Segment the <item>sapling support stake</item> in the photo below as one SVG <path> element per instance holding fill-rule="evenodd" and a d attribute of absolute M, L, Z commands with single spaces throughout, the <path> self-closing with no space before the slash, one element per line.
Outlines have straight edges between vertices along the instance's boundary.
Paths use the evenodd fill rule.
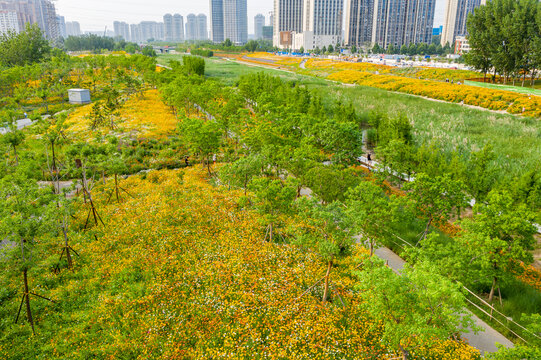
<path fill-rule="evenodd" d="M 15 324 L 17 324 L 20 317 L 20 314 L 22 310 L 23 305 L 26 305 L 27 320 L 31 326 L 34 337 L 36 334 L 31 310 L 30 299 L 30 295 L 32 295 L 48 301 L 54 303 L 54 301 L 48 298 L 29 292 L 27 268 L 23 270 L 24 288 L 24 292 L 22 297 L 20 306 L 15 320 Z"/>

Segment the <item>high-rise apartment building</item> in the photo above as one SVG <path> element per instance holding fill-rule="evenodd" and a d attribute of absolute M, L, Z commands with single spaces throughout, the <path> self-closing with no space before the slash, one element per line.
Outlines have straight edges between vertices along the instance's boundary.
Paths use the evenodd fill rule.
<path fill-rule="evenodd" d="M 224 33 L 224 17 L 223 0 L 210 0 L 210 12 L 211 34 L 211 40 L 215 43 L 221 43 L 225 40 Z"/>
<path fill-rule="evenodd" d="M 377 44 L 384 48 L 390 46 L 399 47 L 413 43 L 430 43 L 432 35 L 436 0 L 347 0 L 346 9 L 346 44 L 360 46 L 370 44 Z"/>
<path fill-rule="evenodd" d="M 370 44 L 372 41 L 372 36 L 374 13 L 374 0 L 348 0 L 346 3 L 346 14 L 345 25 L 346 29 L 345 36 L 345 44 L 360 46 Z"/>
<path fill-rule="evenodd" d="M 60 36 L 65 39 L 66 37 L 67 39 L 67 34 L 65 18 L 64 16 L 57 16 L 57 19 L 59 31 Z"/>
<path fill-rule="evenodd" d="M 304 0 L 274 0 L 273 25 L 273 32 L 274 30 L 273 42 L 274 46 L 284 49 L 285 48 L 290 48 L 293 43 L 293 33 L 301 33 L 303 30 L 303 10 Z"/>
<path fill-rule="evenodd" d="M 208 40 L 208 31 L 207 16 L 203 14 L 199 14 L 198 16 L 197 14 L 197 40 Z"/>
<path fill-rule="evenodd" d="M 330 45 L 334 46 L 342 43 L 342 31 L 343 7 L 344 3 L 343 0 L 305 0 L 303 14 L 303 31 L 302 35 L 296 35 L 294 48 L 299 49 L 302 47 L 307 50 L 326 47 Z M 299 40 L 302 40 L 302 45 L 299 44 Z"/>
<path fill-rule="evenodd" d="M 224 0 L 224 37 L 231 40 L 235 44 L 240 45 L 245 44 L 248 40 L 248 28 L 247 5 L 247 0 Z"/>
<path fill-rule="evenodd" d="M 456 37 L 462 37 L 467 35 L 467 16 L 480 6 L 486 4 L 486 0 L 447 0 L 444 22 L 441 37 L 441 43 L 443 47 L 447 44 L 452 46 L 456 39 Z"/>
<path fill-rule="evenodd" d="M 247 0 L 210 0 L 211 12 L 211 26 L 212 40 L 215 42 L 221 42 L 227 39 L 231 40 L 234 44 L 245 44 L 248 40 L 248 28 L 247 5 Z"/>
<path fill-rule="evenodd" d="M 273 37 L 273 26 L 264 26 L 262 31 L 263 31 L 262 39 L 267 41 L 271 41 L 272 43 Z"/>
<path fill-rule="evenodd" d="M 179 14 L 174 14 L 173 17 L 173 27 L 174 41 L 183 41 L 184 39 L 184 21 L 183 17 Z"/>
<path fill-rule="evenodd" d="M 189 14 L 186 18 L 186 33 L 185 31 L 187 41 L 193 41 L 197 40 L 198 27 L 197 20 L 197 16 L 194 14 Z"/>
<path fill-rule="evenodd" d="M 173 27 L 173 17 L 171 14 L 167 14 L 163 16 L 165 35 L 165 41 L 173 41 L 174 34 Z"/>
<path fill-rule="evenodd" d="M 139 43 L 143 42 L 142 37 L 140 25 L 134 24 L 130 24 L 130 41 L 134 42 Z"/>
<path fill-rule="evenodd" d="M 127 41 L 131 41 L 130 30 L 130 26 L 126 22 L 122 22 L 116 21 L 113 23 L 114 31 L 114 35 L 115 37 L 119 37 Z"/>
<path fill-rule="evenodd" d="M 80 36 L 81 34 L 81 30 L 80 23 L 75 21 L 71 22 L 66 22 L 66 30 L 67 36 Z"/>
<path fill-rule="evenodd" d="M 166 41 L 184 41 L 184 22 L 183 17 L 179 14 L 172 15 L 167 13 L 164 17 L 164 29 L 165 33 L 164 35 Z"/>
<path fill-rule="evenodd" d="M 259 14 L 254 17 L 254 30 L 255 38 L 258 39 L 262 39 L 263 37 L 263 28 L 265 25 L 265 16 L 261 14 Z"/>
<path fill-rule="evenodd" d="M 151 39 L 158 40 L 164 40 L 165 35 L 164 24 L 159 22 L 151 21 L 144 21 L 139 24 L 135 30 L 137 36 L 137 40 L 131 40 L 133 41 L 142 42 L 146 42 Z M 132 36 L 133 38 L 133 31 Z"/>
<path fill-rule="evenodd" d="M 60 35 L 59 25 L 54 4 L 49 0 L 0 0 L 0 10 L 12 12 L 16 12 L 17 16 L 19 30 L 24 29 L 27 23 L 37 24 L 41 29 L 46 37 L 51 40 L 55 40 L 59 39 Z"/>
<path fill-rule="evenodd" d="M 15 11 L 0 10 L 0 35 L 1 35 L 8 32 L 14 32 L 18 33 L 20 31 L 17 14 Z"/>
<path fill-rule="evenodd" d="M 275 0 L 274 7 L 274 45 L 283 49 L 298 49 L 312 50 L 338 44 L 342 42 L 342 22 L 344 11 L 343 4 L 343 0 Z"/>

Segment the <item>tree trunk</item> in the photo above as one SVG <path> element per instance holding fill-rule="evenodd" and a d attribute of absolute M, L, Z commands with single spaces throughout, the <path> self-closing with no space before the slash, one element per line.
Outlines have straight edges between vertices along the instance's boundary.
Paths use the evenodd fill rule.
<path fill-rule="evenodd" d="M 70 269 L 73 267 L 73 263 L 70 250 L 69 241 L 68 234 L 67 236 L 66 223 L 64 219 L 63 221 L 62 228 L 64 236 L 65 241 L 65 245 L 66 256 L 68 264 L 68 268 Z"/>
<path fill-rule="evenodd" d="M 120 202 L 119 191 L 118 180 L 118 176 L 119 175 L 115 174 L 115 190 L 117 201 L 118 202 Z"/>
<path fill-rule="evenodd" d="M 409 356 L 409 354 L 407 350 L 403 348 L 404 347 L 400 344 L 399 346 L 402 353 L 402 358 L 403 360 L 407 360 Z"/>
<path fill-rule="evenodd" d="M 16 166 L 18 166 L 19 165 L 18 156 L 16 148 L 17 147 L 13 145 L 14 154 L 15 156 Z"/>
<path fill-rule="evenodd" d="M 493 300 L 497 283 L 497 279 L 495 276 L 493 279 L 493 282 L 489 296 L 488 301 L 491 305 L 493 302 Z"/>
<path fill-rule="evenodd" d="M 421 241 L 425 239 L 427 235 L 431 225 L 433 221 L 433 220 L 432 216 L 426 226 L 425 230 L 416 245 L 418 245 Z"/>
<path fill-rule="evenodd" d="M 30 300 L 29 288 L 28 283 L 27 269 L 25 268 L 23 271 L 24 284 L 25 298 L 27 317 L 27 319 L 31 326 L 33 334 L 35 335 L 35 332 L 33 319 L 31 311 Z"/>
<path fill-rule="evenodd" d="M 328 264 L 328 267 L 327 272 L 325 276 L 325 281 L 323 298 L 322 303 L 324 304 L 326 303 L 329 292 L 329 283 L 330 273 L 333 265 L 333 261 L 331 259 Z"/>

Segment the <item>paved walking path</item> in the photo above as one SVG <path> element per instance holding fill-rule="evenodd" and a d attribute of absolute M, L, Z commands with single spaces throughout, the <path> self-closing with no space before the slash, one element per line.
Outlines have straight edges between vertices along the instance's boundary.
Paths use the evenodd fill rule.
<path fill-rule="evenodd" d="M 515 346 L 512 342 L 491 327 L 485 322 L 475 315 L 468 311 L 476 325 L 484 330 L 476 334 L 475 334 L 469 329 L 462 332 L 462 337 L 467 340 L 469 344 L 479 350 L 482 354 L 495 352 L 499 349 L 496 346 L 497 343 L 509 348 Z M 380 258 L 387 262 L 388 266 L 397 273 L 400 274 L 404 267 L 406 262 L 391 250 L 387 248 L 380 248 L 375 250 L 375 254 Z"/>

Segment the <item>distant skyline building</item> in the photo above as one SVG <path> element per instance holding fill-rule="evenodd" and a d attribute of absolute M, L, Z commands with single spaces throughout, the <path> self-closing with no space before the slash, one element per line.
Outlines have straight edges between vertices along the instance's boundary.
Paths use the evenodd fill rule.
<path fill-rule="evenodd" d="M 225 41 L 224 32 L 224 0 L 210 0 L 210 13 L 211 35 L 211 40 L 215 43 L 221 43 Z"/>
<path fill-rule="evenodd" d="M 413 43 L 430 43 L 432 37 L 436 0 L 347 0 L 346 9 L 346 44 L 360 46 L 377 44 L 385 49 L 391 45 L 396 48 Z"/>
<path fill-rule="evenodd" d="M 59 30 L 60 36 L 65 39 L 66 37 L 67 39 L 67 34 L 65 18 L 64 16 L 58 16 L 57 14 L 57 19 Z"/>
<path fill-rule="evenodd" d="M 198 30 L 197 17 L 195 14 L 188 14 L 186 18 L 186 33 L 185 31 L 187 41 L 193 41 L 197 40 L 197 34 Z"/>
<path fill-rule="evenodd" d="M 303 29 L 302 33 L 293 34 L 293 44 L 292 48 L 296 50 L 302 49 L 307 50 L 313 50 L 317 48 L 321 49 L 330 45 L 335 46 L 342 43 L 342 22 L 344 11 L 343 4 L 343 0 L 305 0 L 303 10 Z"/>
<path fill-rule="evenodd" d="M 273 25 L 273 45 L 283 49 L 292 47 L 293 41 L 293 33 L 301 33 L 303 30 L 303 20 L 304 0 L 274 0 Z"/>
<path fill-rule="evenodd" d="M 262 14 L 257 14 L 254 18 L 254 30 L 255 38 L 259 40 L 263 38 L 263 28 L 265 25 L 265 16 Z"/>
<path fill-rule="evenodd" d="M 164 25 L 165 37 L 165 41 L 173 41 L 174 36 L 173 23 L 173 17 L 171 14 L 167 14 L 163 16 Z"/>
<path fill-rule="evenodd" d="M 179 14 L 170 15 L 172 14 L 167 14 L 163 16 L 164 22 L 164 40 L 171 42 L 178 42 L 184 40 L 184 18 Z"/>
<path fill-rule="evenodd" d="M 76 21 L 72 21 L 74 22 L 66 22 L 66 30 L 67 36 L 80 36 L 81 34 L 81 30 L 80 23 Z"/>
<path fill-rule="evenodd" d="M 17 14 L 17 18 L 19 31 L 25 28 L 28 23 L 33 24 L 37 24 L 43 32 L 46 37 L 51 40 L 57 40 L 61 37 L 58 20 L 54 4 L 49 0 L 0 0 L 0 11 L 14 12 Z"/>
<path fill-rule="evenodd" d="M 224 20 L 224 37 L 231 40 L 235 44 L 240 45 L 245 44 L 248 40 L 248 27 L 247 4 L 247 0 L 223 0 Z"/>
<path fill-rule="evenodd" d="M 132 42 L 139 43 L 143 42 L 142 39 L 141 30 L 139 25 L 135 24 L 130 24 L 130 41 Z"/>
<path fill-rule="evenodd" d="M 125 41 L 129 41 L 131 40 L 130 31 L 130 25 L 125 22 L 114 21 L 113 25 L 115 37 L 119 37 L 125 40 Z"/>
<path fill-rule="evenodd" d="M 444 46 L 448 43 L 452 46 L 456 39 L 456 37 L 463 37 L 467 35 L 467 16 L 471 13 L 478 7 L 486 4 L 486 0 L 447 0 L 443 27 L 441 37 L 441 45 Z"/>
<path fill-rule="evenodd" d="M 346 0 L 346 16 L 345 25 L 346 29 L 345 34 L 345 43 L 349 45 L 361 46 L 365 45 L 369 46 L 372 42 L 372 34 L 374 19 L 374 0 Z"/>
<path fill-rule="evenodd" d="M 173 17 L 173 41 L 184 41 L 184 18 L 179 14 L 174 14 Z"/>
<path fill-rule="evenodd" d="M 207 16 L 203 14 L 199 14 L 198 16 L 197 14 L 197 30 L 196 39 L 205 41 L 208 40 L 208 31 Z"/>
<path fill-rule="evenodd" d="M 12 31 L 17 33 L 20 31 L 18 19 L 17 14 L 15 11 L 0 10 L 0 35 Z"/>
<path fill-rule="evenodd" d="M 274 31 L 273 30 L 273 26 L 264 26 L 263 29 L 263 35 L 262 39 L 268 41 L 272 41 L 273 39 L 273 35 Z"/>

